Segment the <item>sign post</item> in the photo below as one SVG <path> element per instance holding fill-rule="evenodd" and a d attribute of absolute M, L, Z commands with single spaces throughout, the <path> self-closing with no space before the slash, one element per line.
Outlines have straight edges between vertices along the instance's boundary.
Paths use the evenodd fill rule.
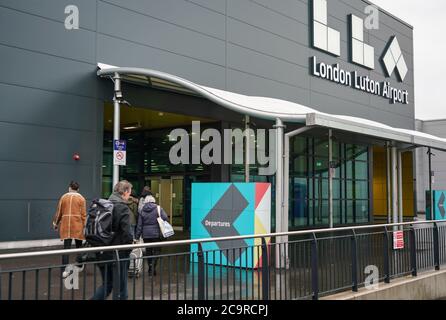
<path fill-rule="evenodd" d="M 116 165 L 121 166 L 125 166 L 126 164 L 126 141 L 124 140 L 114 140 L 114 150 L 113 164 Z"/>

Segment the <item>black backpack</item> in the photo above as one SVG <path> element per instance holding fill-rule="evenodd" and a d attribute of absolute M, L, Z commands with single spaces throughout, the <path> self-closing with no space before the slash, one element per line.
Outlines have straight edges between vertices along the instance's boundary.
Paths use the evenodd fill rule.
<path fill-rule="evenodd" d="M 103 199 L 94 199 L 88 211 L 87 219 L 85 229 L 85 237 L 88 244 L 94 247 L 101 246 L 107 246 L 111 244 L 114 237 L 114 233 L 112 229 L 113 211 L 113 204 L 111 201 Z"/>

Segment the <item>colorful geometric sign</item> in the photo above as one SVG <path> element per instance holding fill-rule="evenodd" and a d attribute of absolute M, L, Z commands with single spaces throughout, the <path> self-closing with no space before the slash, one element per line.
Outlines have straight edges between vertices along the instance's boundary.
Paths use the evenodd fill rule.
<path fill-rule="evenodd" d="M 432 200 L 433 206 L 433 217 L 430 216 L 429 199 L 429 191 L 426 192 L 426 216 L 427 220 L 446 220 L 446 207 L 445 209 L 446 201 L 446 191 L 442 190 L 437 190 L 433 191 L 433 202 Z"/>
<path fill-rule="evenodd" d="M 192 192 L 191 239 L 198 239 L 220 237 L 232 237 L 244 235 L 266 234 L 271 232 L 271 185 L 267 183 L 192 183 Z M 208 252 L 205 256 L 205 262 L 212 264 L 219 264 L 252 268 L 257 268 L 262 259 L 261 250 L 256 247 L 261 245 L 261 239 L 245 239 L 239 240 L 222 241 L 203 243 L 203 250 Z M 197 245 L 193 245 L 191 250 L 195 253 L 198 249 Z"/>

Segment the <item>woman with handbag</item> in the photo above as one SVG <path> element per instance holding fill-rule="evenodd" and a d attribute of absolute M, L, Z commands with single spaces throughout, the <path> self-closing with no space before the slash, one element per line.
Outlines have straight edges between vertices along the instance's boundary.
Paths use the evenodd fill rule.
<path fill-rule="evenodd" d="M 144 202 L 145 202 L 139 215 L 138 220 L 135 237 L 138 241 L 142 236 L 144 243 L 151 243 L 163 241 L 163 236 L 160 230 L 160 225 L 158 221 L 159 216 L 164 221 L 168 221 L 168 217 L 164 210 L 160 206 L 156 204 L 156 200 L 153 196 L 149 195 L 145 197 Z M 148 270 L 149 276 L 156 276 L 156 268 L 158 257 L 161 253 L 161 248 L 159 247 L 146 248 L 146 255 L 150 257 L 147 259 L 149 268 Z"/>

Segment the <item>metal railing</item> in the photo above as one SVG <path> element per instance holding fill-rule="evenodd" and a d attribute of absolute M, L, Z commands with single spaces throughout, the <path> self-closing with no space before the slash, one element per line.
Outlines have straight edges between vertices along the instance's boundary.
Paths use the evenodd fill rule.
<path fill-rule="evenodd" d="M 356 291 L 370 283 L 370 273 L 375 269 L 374 279 L 388 283 L 393 279 L 408 275 L 416 276 L 420 272 L 440 269 L 446 262 L 446 221 L 421 221 L 406 223 L 301 231 L 260 235 L 173 241 L 107 247 L 4 254 L 0 255 L 0 300 L 49 300 L 58 299 L 83 300 L 92 298 L 99 287 L 113 285 L 113 299 L 160 300 L 269 300 L 313 299 L 348 290 Z M 138 258 L 141 265 L 140 275 L 127 278 L 126 265 L 136 261 L 128 257 L 122 257 L 123 251 L 146 248 L 146 254 Z M 100 253 L 103 258 L 83 263 L 83 271 L 60 263 L 61 257 L 68 254 L 74 261 L 79 254 Z M 404 232 L 404 248 L 396 250 L 393 245 L 393 232 L 399 230 Z M 233 246 L 234 242 L 242 240 L 246 245 Z M 67 269 L 73 272 L 64 278 L 64 273 Z M 126 291 L 119 287 L 126 284 Z M 102 298 L 109 297 L 106 292 Z M 104 279 L 101 273 L 108 275 Z"/>

